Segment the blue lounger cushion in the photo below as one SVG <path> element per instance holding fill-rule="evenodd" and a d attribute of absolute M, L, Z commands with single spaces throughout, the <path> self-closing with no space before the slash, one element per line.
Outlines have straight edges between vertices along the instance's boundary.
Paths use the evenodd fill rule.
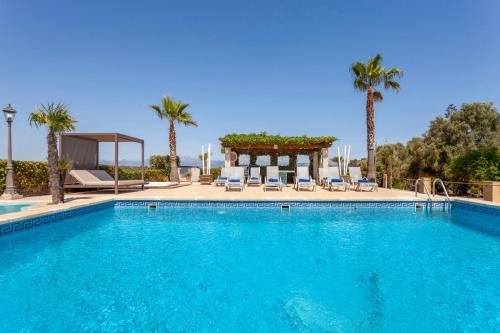
<path fill-rule="evenodd" d="M 230 179 L 229 182 L 234 183 L 240 183 L 240 179 Z"/>
<path fill-rule="evenodd" d="M 343 182 L 342 179 L 334 178 L 332 178 L 331 181 L 332 183 L 337 182 L 337 183 L 342 182 Z"/>
<path fill-rule="evenodd" d="M 299 178 L 299 182 L 303 183 L 308 182 L 310 182 L 310 179 L 306 178 Z"/>
<path fill-rule="evenodd" d="M 257 180 L 260 178 L 256 177 L 250 177 L 251 180 Z"/>
<path fill-rule="evenodd" d="M 274 183 L 280 181 L 276 178 L 269 178 L 268 181 L 270 183 Z"/>
<path fill-rule="evenodd" d="M 358 182 L 361 183 L 368 183 L 368 180 L 364 178 L 363 179 L 359 179 Z"/>
<path fill-rule="evenodd" d="M 219 176 L 218 179 L 221 180 L 227 180 L 228 178 L 229 177 Z"/>

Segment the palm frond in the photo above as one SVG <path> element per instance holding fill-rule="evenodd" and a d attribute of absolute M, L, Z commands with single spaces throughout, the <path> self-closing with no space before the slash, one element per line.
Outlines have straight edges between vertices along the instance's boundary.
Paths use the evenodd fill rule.
<path fill-rule="evenodd" d="M 359 61 L 351 65 L 350 70 L 354 77 L 360 78 L 366 76 L 366 65 L 363 63 Z"/>
<path fill-rule="evenodd" d="M 368 85 L 364 80 L 360 79 L 357 79 L 353 81 L 353 87 L 357 90 L 364 91 L 368 90 Z"/>
<path fill-rule="evenodd" d="M 193 126 L 197 127 L 198 125 L 198 124 L 194 119 L 193 121 L 191 113 L 183 111 L 182 110 L 177 119 L 177 122 L 186 126 Z"/>
<path fill-rule="evenodd" d="M 61 133 L 74 130 L 75 128 L 74 124 L 77 122 L 75 118 L 72 117 L 68 110 L 67 106 L 61 103 L 56 104 L 54 103 L 48 103 L 40 107 L 34 112 L 30 114 L 29 119 L 30 125 L 35 125 L 37 128 L 43 125 L 47 125 L 50 131 L 57 133 Z"/>
<path fill-rule="evenodd" d="M 150 108 L 154 110 L 161 119 L 166 118 L 172 121 L 187 125 L 197 126 L 197 122 L 193 120 L 191 114 L 185 111 L 190 105 L 181 101 L 181 100 L 176 101 L 168 95 L 162 98 L 160 105 L 150 105 Z"/>
<path fill-rule="evenodd" d="M 400 83 L 396 81 L 390 80 L 385 80 L 384 83 L 384 88 L 387 89 L 391 89 L 397 91 L 395 92 L 399 91 L 400 87 Z"/>
<path fill-rule="evenodd" d="M 380 67 L 382 62 L 383 58 L 380 54 L 377 54 L 372 60 L 371 58 L 371 62 L 374 68 L 379 67 Z"/>
<path fill-rule="evenodd" d="M 37 111 L 33 112 L 29 115 L 29 120 L 30 126 L 40 127 L 41 126 L 46 124 L 46 115 L 43 109 L 38 109 Z"/>
<path fill-rule="evenodd" d="M 150 105 L 149 108 L 155 111 L 157 116 L 161 119 L 163 119 L 165 116 L 163 112 L 162 111 L 161 107 L 158 105 Z"/>
<path fill-rule="evenodd" d="M 390 89 L 398 91 L 400 89 L 400 85 L 397 80 L 403 76 L 403 71 L 398 68 L 393 68 L 386 70 L 382 65 L 383 57 L 377 53 L 375 57 L 371 58 L 365 63 L 359 61 L 352 64 L 350 68 L 350 71 L 353 77 L 353 86 L 355 90 L 366 91 L 371 88 L 372 89 L 382 84 L 385 89 Z"/>
<path fill-rule="evenodd" d="M 374 91 L 373 93 L 373 97 L 375 102 L 379 102 L 383 100 L 383 94 L 379 91 Z"/>

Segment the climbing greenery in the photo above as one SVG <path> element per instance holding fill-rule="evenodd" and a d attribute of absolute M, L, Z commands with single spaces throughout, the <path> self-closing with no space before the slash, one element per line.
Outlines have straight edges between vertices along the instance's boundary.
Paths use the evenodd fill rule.
<path fill-rule="evenodd" d="M 266 145 L 304 145 L 331 144 L 337 140 L 335 137 L 331 136 L 311 137 L 305 136 L 292 136 L 268 135 L 265 131 L 260 133 L 240 134 L 228 134 L 220 138 L 219 139 L 222 145 L 228 147 L 239 145 L 261 144 Z"/>

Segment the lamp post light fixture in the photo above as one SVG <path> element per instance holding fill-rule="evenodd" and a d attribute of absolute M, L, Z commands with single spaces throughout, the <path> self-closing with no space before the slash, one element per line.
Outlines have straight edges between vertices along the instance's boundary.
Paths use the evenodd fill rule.
<path fill-rule="evenodd" d="M 7 170 L 6 180 L 5 184 L 6 184 L 4 192 L 0 198 L 9 200 L 21 198 L 22 196 L 17 193 L 15 188 L 14 179 L 13 167 L 12 160 L 12 139 L 11 132 L 12 124 L 14 120 L 16 114 L 16 110 L 9 104 L 2 110 L 6 119 L 8 127 L 8 157 L 6 170 Z"/>

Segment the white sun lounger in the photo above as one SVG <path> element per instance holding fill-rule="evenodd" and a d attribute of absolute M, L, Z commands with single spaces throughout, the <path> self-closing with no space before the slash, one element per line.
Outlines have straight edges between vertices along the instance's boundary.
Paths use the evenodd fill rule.
<path fill-rule="evenodd" d="M 362 175 L 360 167 L 349 167 L 349 173 L 351 181 L 351 183 L 355 188 L 355 190 L 363 191 L 363 189 L 367 188 L 372 191 L 377 191 L 378 189 L 378 184 L 375 182 L 371 182 L 367 180 L 368 179 L 362 177 Z"/>
<path fill-rule="evenodd" d="M 339 188 L 344 190 L 342 191 L 347 191 L 347 189 L 349 189 L 350 184 L 344 181 L 340 176 L 339 168 L 337 166 L 333 167 L 329 167 L 328 170 L 328 180 L 329 190 L 333 192 L 333 189 L 337 189 Z"/>
<path fill-rule="evenodd" d="M 265 181 L 263 189 L 265 191 L 268 189 L 276 189 L 280 191 L 282 190 L 282 185 L 279 176 L 279 170 L 278 166 L 267 166 L 266 169 L 266 174 Z"/>
<path fill-rule="evenodd" d="M 251 167 L 250 170 L 250 175 L 248 176 L 247 185 L 249 185 L 247 186 L 254 185 L 260 186 L 262 182 L 261 179 L 260 171 L 260 167 Z"/>
<path fill-rule="evenodd" d="M 244 188 L 244 168 L 242 167 L 231 167 L 230 171 L 229 172 L 229 177 L 225 185 L 225 190 L 228 191 L 236 188 L 240 190 L 241 192 Z"/>
<path fill-rule="evenodd" d="M 215 181 L 215 186 L 225 186 L 225 185 L 228 180 L 229 174 L 229 168 L 222 167 L 221 169 L 221 173 Z"/>
<path fill-rule="evenodd" d="M 80 184 L 76 185 L 74 184 L 68 184 L 64 186 L 67 188 L 115 188 L 115 182 L 114 178 L 109 175 L 106 171 L 102 170 L 71 170 L 69 174 Z M 139 185 L 143 186 L 146 183 L 142 180 L 118 180 L 118 187 L 120 188 L 131 187 Z"/>
<path fill-rule="evenodd" d="M 299 191 L 304 188 L 314 191 L 316 190 L 316 184 L 314 180 L 310 177 L 309 172 L 309 167 L 297 167 L 297 173 L 295 181 L 295 186 L 297 191 Z"/>

